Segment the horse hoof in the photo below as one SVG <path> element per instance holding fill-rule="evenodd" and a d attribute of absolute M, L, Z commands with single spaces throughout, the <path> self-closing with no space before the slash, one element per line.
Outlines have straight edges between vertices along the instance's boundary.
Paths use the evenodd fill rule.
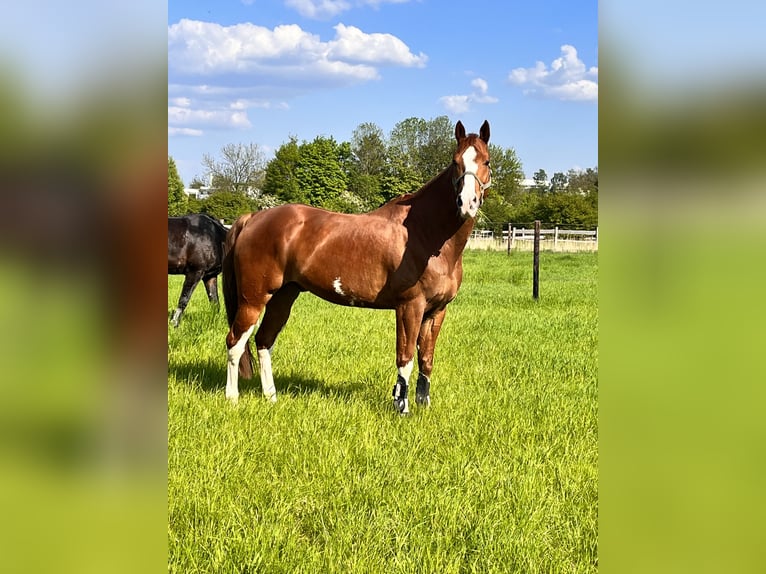
<path fill-rule="evenodd" d="M 405 399 L 394 399 L 393 404 L 394 408 L 399 415 L 406 416 L 410 414 L 408 406 L 408 399 L 404 398 Z"/>
<path fill-rule="evenodd" d="M 429 407 L 430 405 L 430 396 L 428 395 L 422 395 L 416 394 L 416 403 L 420 406 Z"/>
<path fill-rule="evenodd" d="M 227 395 L 226 398 L 230 403 L 233 406 L 237 406 L 238 404 L 238 396 L 231 396 Z"/>
<path fill-rule="evenodd" d="M 430 380 L 427 376 L 420 374 L 417 381 L 416 390 L 416 404 L 427 407 L 430 406 Z"/>
<path fill-rule="evenodd" d="M 399 376 L 392 392 L 393 404 L 396 411 L 401 415 L 405 415 L 409 414 L 408 401 L 407 394 L 408 396 L 408 386 L 405 380 L 400 376 Z"/>

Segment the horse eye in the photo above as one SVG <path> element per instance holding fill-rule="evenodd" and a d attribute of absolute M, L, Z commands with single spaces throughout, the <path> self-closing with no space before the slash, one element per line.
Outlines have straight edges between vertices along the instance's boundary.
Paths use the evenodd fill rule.
<path fill-rule="evenodd" d="M 485 167 L 486 166 L 490 166 L 490 161 L 488 160 L 484 162 Z"/>

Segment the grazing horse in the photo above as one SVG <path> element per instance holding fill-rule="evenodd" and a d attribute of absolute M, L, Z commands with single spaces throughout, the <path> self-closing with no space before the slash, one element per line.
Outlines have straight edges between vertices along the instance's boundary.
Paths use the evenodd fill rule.
<path fill-rule="evenodd" d="M 401 414 L 409 414 L 408 385 L 417 348 L 419 372 L 416 389 L 416 403 L 430 405 L 430 380 L 433 364 L 434 347 L 443 322 L 447 304 L 455 298 L 462 281 L 462 254 L 491 178 L 488 145 L 491 130 L 486 120 L 478 133 L 467 135 L 461 121 L 454 128 L 457 144 L 452 164 L 414 193 L 401 196 L 366 214 L 341 214 L 293 203 L 239 217 L 228 233 L 223 268 L 223 292 L 230 329 L 226 338 L 228 353 L 226 395 L 235 404 L 238 398 L 238 374 L 248 379 L 254 372 L 248 341 L 263 313 L 255 338 L 263 394 L 276 402 L 271 362 L 272 348 L 278 335 L 288 319 L 291 307 L 300 293 L 306 290 L 334 304 L 379 309 L 394 309 L 396 318 L 396 366 L 399 372 L 393 391 L 394 408 Z"/>
<path fill-rule="evenodd" d="M 217 306 L 218 302 L 217 276 L 221 271 L 223 252 L 227 229 L 217 220 L 205 214 L 191 214 L 183 217 L 168 217 L 168 274 L 184 274 L 185 278 L 180 298 L 171 320 L 174 327 L 178 327 L 182 315 L 197 284 L 200 280 L 204 282 L 209 300 Z"/>

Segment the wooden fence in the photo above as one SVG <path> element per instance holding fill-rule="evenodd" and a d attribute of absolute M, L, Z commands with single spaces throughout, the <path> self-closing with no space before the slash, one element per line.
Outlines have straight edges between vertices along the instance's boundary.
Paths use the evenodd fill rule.
<path fill-rule="evenodd" d="M 519 228 L 511 226 L 511 230 L 504 229 L 501 236 L 497 236 L 490 230 L 475 230 L 470 238 L 466 247 L 469 249 L 533 251 L 534 228 Z M 554 227 L 547 229 L 541 229 L 540 246 L 541 250 L 570 252 L 568 251 L 598 251 L 598 228 L 594 230 L 577 230 Z"/>

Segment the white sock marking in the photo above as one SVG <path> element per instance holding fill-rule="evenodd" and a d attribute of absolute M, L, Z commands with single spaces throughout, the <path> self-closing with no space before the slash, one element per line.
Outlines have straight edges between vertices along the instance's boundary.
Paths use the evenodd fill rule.
<path fill-rule="evenodd" d="M 402 367 L 398 367 L 398 373 L 408 384 L 410 376 L 413 370 L 413 360 L 411 360 Z"/>
<path fill-rule="evenodd" d="M 273 402 L 277 402 L 277 396 L 273 378 L 271 359 L 271 349 L 260 349 L 258 352 L 258 356 L 260 367 L 260 374 L 263 392 L 264 396 Z"/>
<path fill-rule="evenodd" d="M 245 346 L 256 325 L 251 325 L 249 329 L 244 333 L 234 346 L 229 349 L 227 353 L 227 380 L 225 396 L 235 404 L 237 403 L 239 394 L 238 387 L 239 362 L 244 350 Z"/>

